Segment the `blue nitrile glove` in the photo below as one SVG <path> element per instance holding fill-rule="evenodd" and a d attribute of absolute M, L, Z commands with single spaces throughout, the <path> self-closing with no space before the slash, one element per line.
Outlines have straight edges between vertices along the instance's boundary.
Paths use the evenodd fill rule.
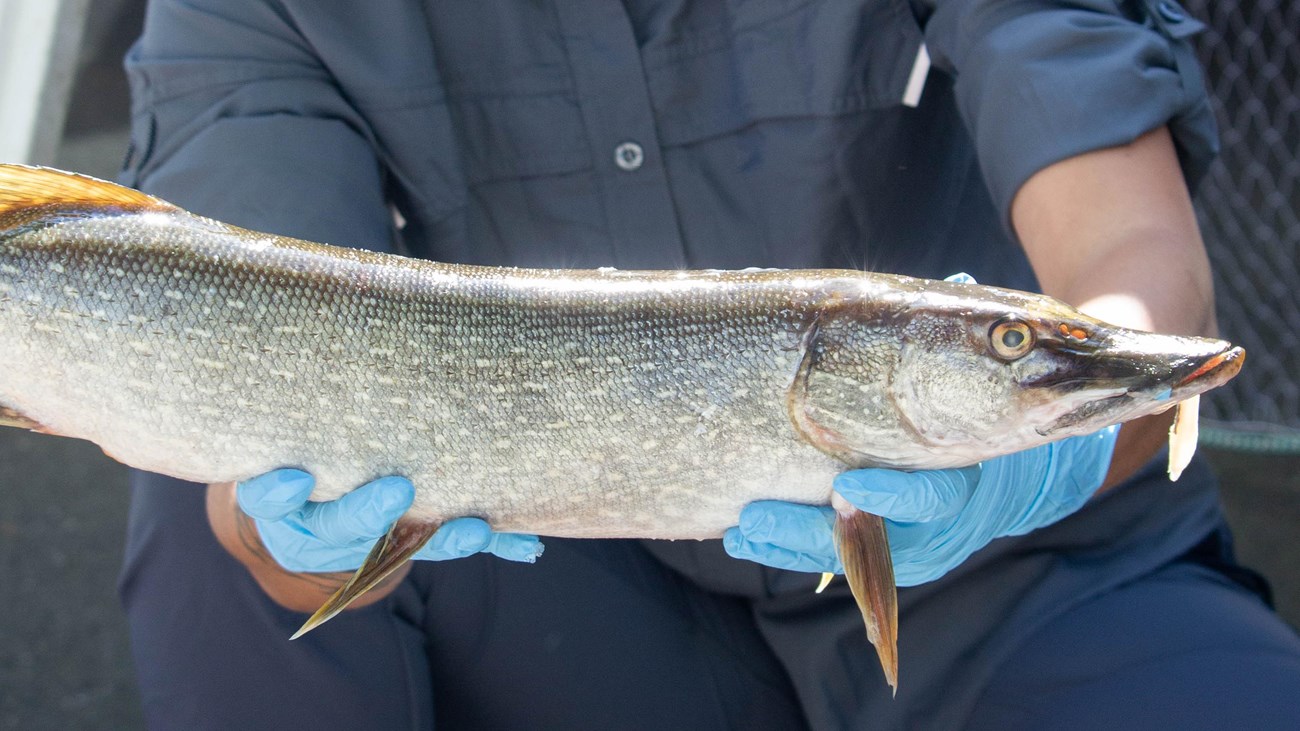
<path fill-rule="evenodd" d="M 1094 494 L 1106 475 L 1118 428 L 1111 427 L 1091 435 L 1075 437 L 959 469 L 908 472 L 886 469 L 866 469 L 844 472 L 835 479 L 833 489 L 857 508 L 885 517 L 897 585 L 910 586 L 938 579 L 995 538 L 1023 534 L 1057 521 L 1077 510 Z M 724 534 L 724 547 L 733 556 L 780 568 L 802 571 L 843 573 L 832 538 L 833 508 L 761 500 L 743 508 L 738 525 Z"/>
<path fill-rule="evenodd" d="M 359 567 L 374 544 L 411 505 L 416 491 L 409 480 L 395 476 L 376 479 L 331 502 L 308 502 L 315 481 L 309 473 L 296 469 L 277 469 L 237 485 L 236 498 L 241 509 L 253 518 L 266 549 L 281 566 L 293 572 L 351 571 Z M 443 525 L 413 558 L 419 560 L 446 560 L 487 552 L 512 561 L 533 562 L 542 552 L 542 545 L 536 536 L 493 532 L 484 520 L 469 517 L 452 520 Z"/>
<path fill-rule="evenodd" d="M 837 477 L 832 488 L 857 508 L 885 517 L 897 585 L 910 586 L 938 579 L 995 538 L 1022 534 L 1057 521 L 1082 507 L 1101 485 L 1108 469 L 1119 427 L 1111 427 L 1091 435 L 1070 438 L 961 469 L 908 472 L 886 469 L 867 469 L 845 472 Z M 732 556 L 796 571 L 844 573 L 833 540 L 834 509 L 776 501 L 758 501 L 743 508 L 738 525 L 724 533 L 724 547 Z M 949 276 L 947 280 L 974 284 L 974 279 L 963 273 Z"/>

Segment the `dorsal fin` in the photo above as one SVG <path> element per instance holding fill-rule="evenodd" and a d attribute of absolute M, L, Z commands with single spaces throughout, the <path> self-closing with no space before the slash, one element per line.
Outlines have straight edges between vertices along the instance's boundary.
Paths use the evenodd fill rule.
<path fill-rule="evenodd" d="M 10 164 L 0 164 L 0 218 L 24 210 L 49 207 L 87 209 L 107 207 L 137 211 L 169 211 L 178 210 L 172 204 L 138 191 L 88 176 L 49 168 Z"/>

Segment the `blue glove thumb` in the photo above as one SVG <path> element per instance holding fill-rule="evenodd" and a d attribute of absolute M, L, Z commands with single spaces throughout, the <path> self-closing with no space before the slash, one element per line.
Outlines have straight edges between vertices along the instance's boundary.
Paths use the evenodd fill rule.
<path fill-rule="evenodd" d="M 856 507 L 885 517 L 897 583 L 901 586 L 920 584 L 942 576 L 995 538 L 1023 534 L 1053 523 L 1078 510 L 1097 491 L 1107 472 L 1118 428 L 1113 426 L 1090 435 L 1075 437 L 986 461 L 979 466 L 955 470 L 922 471 L 909 473 L 883 469 L 853 470 L 835 478 L 835 490 Z"/>

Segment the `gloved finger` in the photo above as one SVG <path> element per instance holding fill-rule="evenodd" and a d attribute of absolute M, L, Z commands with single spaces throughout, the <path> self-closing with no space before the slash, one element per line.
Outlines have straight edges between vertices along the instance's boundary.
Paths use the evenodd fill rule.
<path fill-rule="evenodd" d="M 505 533 L 493 533 L 488 545 L 484 551 L 506 560 L 518 562 L 533 563 L 544 553 L 544 545 L 536 535 Z"/>
<path fill-rule="evenodd" d="M 1069 483 L 1062 486 L 1065 493 L 1062 500 L 1068 503 L 1085 503 L 1104 482 L 1109 470 L 1119 431 L 1119 425 L 1113 425 L 1088 435 L 1082 435 L 1069 438 L 1058 443 L 1056 472 L 1070 475 Z"/>
<path fill-rule="evenodd" d="M 510 561 L 533 563 L 542 555 L 544 546 L 537 536 L 522 534 L 494 533 L 486 522 L 478 518 L 468 517 L 450 521 L 441 527 L 430 540 L 413 558 L 417 560 L 446 560 L 465 557 L 481 552 L 487 552 Z"/>
<path fill-rule="evenodd" d="M 833 537 L 834 510 L 828 507 L 807 505 L 773 500 L 762 500 L 748 504 L 741 511 L 737 528 L 747 542 L 779 546 L 794 552 L 834 556 L 836 552 Z"/>
<path fill-rule="evenodd" d="M 492 537 L 491 527 L 480 518 L 466 517 L 449 521 L 440 527 L 421 550 L 415 554 L 414 559 L 439 561 L 466 557 L 479 552 L 488 547 Z"/>
<path fill-rule="evenodd" d="M 735 558 L 752 561 L 775 568 L 812 573 L 822 572 L 843 573 L 843 569 L 837 555 L 833 552 L 829 554 L 814 554 L 796 551 L 768 543 L 752 542 L 746 539 L 738 528 L 732 527 L 725 532 L 723 538 L 723 546 L 727 553 Z"/>
<path fill-rule="evenodd" d="M 969 502 L 979 481 L 980 469 L 979 465 L 967 468 L 910 472 L 876 468 L 848 471 L 837 476 L 833 483 L 833 489 L 856 508 L 901 523 L 926 522 L 947 519 L 960 513 Z"/>
<path fill-rule="evenodd" d="M 414 487 L 410 481 L 401 476 L 391 476 L 375 480 L 356 489 L 335 500 L 327 502 L 309 502 L 299 513 L 299 519 L 303 527 L 321 541 L 329 545 L 346 546 L 378 538 L 386 533 L 388 529 L 410 506 L 414 499 Z"/>
<path fill-rule="evenodd" d="M 296 520 L 284 520 L 273 522 L 258 520 L 256 524 L 264 546 L 278 564 L 290 572 L 322 572 L 351 571 L 361 566 L 370 548 L 364 544 L 353 547 L 342 547 L 323 544 L 320 540 L 306 532 Z"/>
<path fill-rule="evenodd" d="M 928 582 L 941 577 L 974 551 L 968 547 L 967 536 L 954 526 L 952 520 L 927 523 L 906 523 L 902 524 L 886 521 L 886 525 L 896 584 L 900 586 L 912 586 Z"/>
<path fill-rule="evenodd" d="M 251 517 L 269 521 L 277 521 L 304 506 L 314 486 L 314 478 L 307 472 L 292 468 L 274 470 L 240 483 L 236 486 L 236 500 L 241 509 Z"/>
<path fill-rule="evenodd" d="M 965 561 L 973 551 L 969 551 L 942 560 L 925 562 L 910 562 L 902 564 L 894 564 L 895 584 L 900 587 L 909 587 L 928 583 L 942 577 Z"/>

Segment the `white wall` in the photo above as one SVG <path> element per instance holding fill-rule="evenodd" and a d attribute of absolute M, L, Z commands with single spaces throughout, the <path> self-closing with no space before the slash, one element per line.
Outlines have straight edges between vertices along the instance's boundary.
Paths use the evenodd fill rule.
<path fill-rule="evenodd" d="M 0 0 L 0 162 L 18 162 L 36 164 L 52 164 L 61 134 L 81 36 L 90 0 Z"/>

